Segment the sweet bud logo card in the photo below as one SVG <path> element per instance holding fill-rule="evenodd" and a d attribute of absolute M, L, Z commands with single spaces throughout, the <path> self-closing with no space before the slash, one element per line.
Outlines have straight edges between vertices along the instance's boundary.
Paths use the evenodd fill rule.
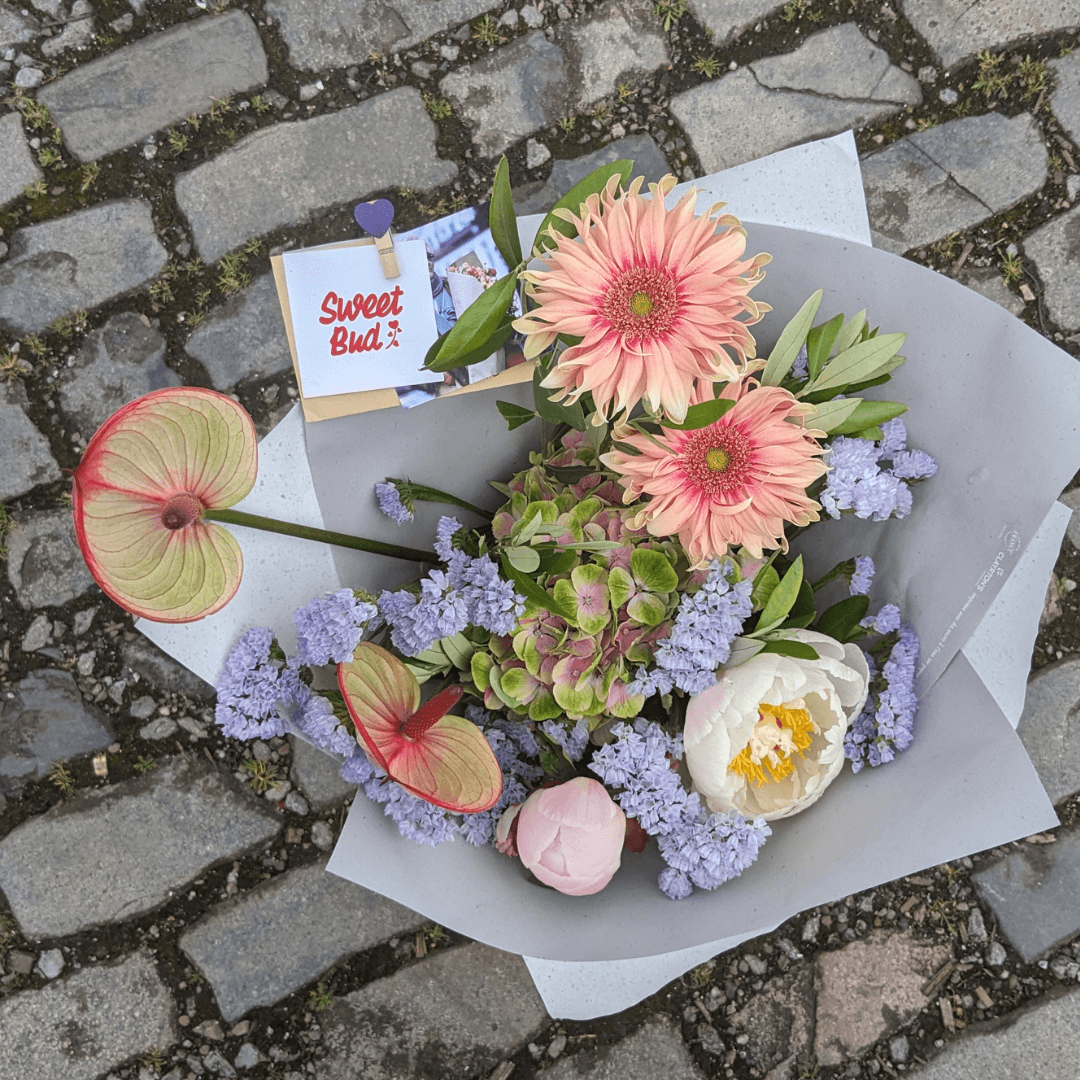
<path fill-rule="evenodd" d="M 398 240 L 393 244 L 400 276 L 387 279 L 376 246 L 366 243 L 285 252 L 281 257 L 300 384 L 304 398 L 314 398 L 391 388 L 415 382 L 424 357 L 437 336 L 431 284 L 423 240 Z"/>

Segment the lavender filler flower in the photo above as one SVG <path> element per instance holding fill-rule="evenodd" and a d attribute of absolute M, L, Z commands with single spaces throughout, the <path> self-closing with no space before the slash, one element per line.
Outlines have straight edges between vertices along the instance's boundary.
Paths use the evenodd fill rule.
<path fill-rule="evenodd" d="M 243 739 L 266 738 L 283 735 L 287 729 L 287 723 L 278 713 L 278 704 L 294 704 L 306 690 L 293 667 L 286 665 L 284 654 L 277 645 L 270 628 L 252 628 L 245 633 L 227 656 L 217 684 L 216 722 L 227 736 Z"/>
<path fill-rule="evenodd" d="M 411 502 L 404 502 L 395 482 L 387 481 L 387 482 L 375 484 L 374 490 L 379 503 L 380 511 L 400 525 L 414 520 L 414 508 Z"/>
<path fill-rule="evenodd" d="M 363 600 L 352 590 L 346 588 L 312 600 L 293 614 L 293 620 L 298 632 L 297 659 L 301 665 L 317 666 L 329 663 L 344 663 L 351 659 L 356 646 L 366 633 L 375 630 L 381 621 L 377 607 L 372 603 Z"/>
<path fill-rule="evenodd" d="M 857 556 L 855 560 L 855 569 L 849 581 L 849 592 L 851 596 L 868 594 L 870 589 L 875 572 L 875 566 L 873 560 L 868 556 Z"/>

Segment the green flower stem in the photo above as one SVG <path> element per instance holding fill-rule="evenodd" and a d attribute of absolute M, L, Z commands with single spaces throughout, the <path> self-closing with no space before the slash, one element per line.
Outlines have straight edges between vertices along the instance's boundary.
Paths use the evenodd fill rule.
<path fill-rule="evenodd" d="M 854 573 L 855 567 L 854 559 L 848 559 L 838 564 L 822 577 L 812 584 L 812 589 L 816 592 L 825 585 L 844 574 L 850 574 Z"/>
<path fill-rule="evenodd" d="M 211 520 L 226 524 L 240 525 L 275 533 L 293 536 L 324 543 L 373 553 L 412 562 L 438 563 L 439 559 L 433 551 L 420 550 L 311 527 L 295 524 L 231 509 L 221 508 L 203 510 L 202 520 Z"/>
<path fill-rule="evenodd" d="M 482 509 L 466 501 L 448 493 L 427 486 L 414 484 L 410 482 L 398 482 L 399 494 L 412 500 L 454 505 L 470 511 L 488 520 L 493 519 L 493 512 Z"/>

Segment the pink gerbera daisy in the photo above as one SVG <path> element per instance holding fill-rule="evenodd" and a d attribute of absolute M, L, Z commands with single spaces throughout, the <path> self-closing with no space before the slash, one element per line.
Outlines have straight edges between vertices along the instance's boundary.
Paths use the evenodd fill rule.
<path fill-rule="evenodd" d="M 692 190 L 669 212 L 663 199 L 676 181 L 670 176 L 651 186 L 651 201 L 638 194 L 643 178 L 636 179 L 624 195 L 616 197 L 617 177 L 582 206 L 580 218 L 563 210 L 560 215 L 575 226 L 581 242 L 553 232 L 558 247 L 545 256 L 548 270 L 522 273 L 536 307 L 513 325 L 527 336 L 525 356 L 536 356 L 563 334 L 582 339 L 563 352 L 541 385 L 561 391 L 552 397 L 571 403 L 591 391 L 600 418 L 629 409 L 643 399 L 649 409 L 680 422 L 685 416 L 694 382 L 736 379 L 740 373 L 733 356 L 742 361 L 755 355 L 755 341 L 747 327 L 771 308 L 748 298 L 749 291 L 762 277 L 768 254 L 741 262 L 747 238 L 735 217 L 712 218 L 719 205 L 700 218 L 694 215 L 696 195 Z M 737 321 L 742 313 L 750 314 L 747 322 Z"/>
<path fill-rule="evenodd" d="M 730 546 L 742 545 L 757 559 L 765 548 L 787 547 L 784 531 L 786 521 L 801 526 L 818 519 L 819 504 L 807 496 L 806 487 L 827 471 L 820 458 L 823 449 L 815 437 L 825 433 L 804 428 L 801 418 L 814 410 L 780 387 L 758 386 L 755 380 L 747 379 L 725 386 L 720 396 L 737 402 L 723 417 L 707 427 L 685 431 L 665 428 L 655 441 L 631 429 L 614 433 L 617 441 L 630 447 L 635 453 L 616 450 L 602 456 L 603 462 L 619 474 L 627 504 L 646 494 L 651 497 L 635 523 L 646 525 L 652 536 L 677 535 L 695 567 L 725 554 Z"/>

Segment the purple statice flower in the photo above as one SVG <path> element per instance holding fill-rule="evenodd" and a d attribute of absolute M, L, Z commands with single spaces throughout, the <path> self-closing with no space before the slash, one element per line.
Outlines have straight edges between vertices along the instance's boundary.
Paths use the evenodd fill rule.
<path fill-rule="evenodd" d="M 430 648 L 436 641 L 460 632 L 469 624 L 467 605 L 460 591 L 453 588 L 445 572 L 434 569 L 420 582 L 420 598 L 405 589 L 395 592 L 383 591 L 378 602 L 379 611 L 391 629 L 391 639 L 394 647 L 407 656 L 416 656 Z"/>
<path fill-rule="evenodd" d="M 729 658 L 731 642 L 741 632 L 744 620 L 750 615 L 752 608 L 750 597 L 753 582 L 748 579 L 733 584 L 729 582 L 730 565 L 714 561 L 710 567 L 706 580 L 696 592 L 682 595 L 669 636 L 660 642 L 654 655 L 655 663 L 678 689 L 695 695 L 715 683 L 715 670 Z M 629 694 L 643 693 L 645 688 L 659 689 L 667 682 L 656 677 L 642 679 L 640 673 L 628 687 Z"/>
<path fill-rule="evenodd" d="M 640 694 L 647 698 L 657 694 L 665 696 L 671 693 L 674 687 L 674 681 L 669 673 L 658 667 L 654 667 L 649 673 L 644 666 L 639 666 L 632 682 L 628 684 L 627 694 Z"/>
<path fill-rule="evenodd" d="M 849 592 L 851 596 L 868 594 L 870 589 L 875 572 L 875 567 L 872 558 L 868 556 L 858 556 L 855 560 L 855 569 L 850 579 L 849 586 Z"/>
<path fill-rule="evenodd" d="M 436 529 L 435 550 L 442 562 L 446 563 L 450 561 L 453 549 L 452 537 L 464 527 L 454 518 L 442 515 Z"/>
<path fill-rule="evenodd" d="M 897 630 L 901 624 L 901 617 L 899 608 L 893 604 L 885 604 L 877 614 L 863 619 L 860 625 L 882 635 L 888 634 Z"/>
<path fill-rule="evenodd" d="M 678 825 L 660 837 L 658 842 L 662 856 L 672 869 L 683 874 L 693 886 L 710 890 L 739 875 L 757 859 L 760 848 L 772 831 L 763 818 L 749 819 L 735 812 L 723 814 L 707 814 L 694 794 L 695 814 L 689 807 Z M 686 882 L 664 871 L 661 875 L 661 887 L 672 899 L 685 897 Z"/>
<path fill-rule="evenodd" d="M 414 518 L 414 508 L 410 502 L 403 501 L 396 483 L 391 481 L 375 484 L 374 488 L 381 511 L 399 525 L 411 522 Z"/>
<path fill-rule="evenodd" d="M 306 693 L 299 696 L 291 711 L 289 722 L 291 730 L 321 749 L 342 755 L 348 758 L 357 751 L 357 739 L 347 724 L 343 724 L 336 715 L 332 703 L 324 696 L 314 692 L 301 684 Z"/>
<path fill-rule="evenodd" d="M 565 752 L 571 762 L 576 762 L 580 760 L 588 744 L 589 738 L 588 724 L 583 719 L 578 721 L 572 730 L 568 731 L 563 724 L 555 720 L 544 721 L 539 726 L 542 731 Z"/>
<path fill-rule="evenodd" d="M 254 628 L 247 631 L 228 654 L 218 680 L 215 720 L 227 736 L 242 739 L 266 738 L 283 735 L 287 729 L 287 721 L 278 714 L 278 704 L 293 704 L 306 689 L 300 681 L 296 670 L 285 663 L 283 653 L 280 658 L 272 656 L 276 643 L 270 628 Z"/>
<path fill-rule="evenodd" d="M 684 899 L 690 896 L 694 891 L 693 886 L 688 876 L 683 871 L 670 867 L 658 874 L 658 883 L 660 888 L 670 899 L 677 900 Z"/>
<path fill-rule="evenodd" d="M 789 377 L 800 381 L 806 379 L 808 375 L 808 357 L 807 346 L 804 344 L 800 349 L 791 368 Z"/>
<path fill-rule="evenodd" d="M 375 605 L 359 599 L 353 590 L 346 588 L 313 600 L 293 613 L 293 621 L 297 629 L 298 638 L 296 658 L 300 664 L 310 666 L 347 662 L 361 639 L 380 624 L 379 612 Z"/>
<path fill-rule="evenodd" d="M 682 735 L 668 736 L 657 723 L 647 723 L 640 732 L 622 722 L 612 726 L 614 741 L 599 748 L 594 754 L 589 767 L 608 787 L 623 789 L 613 796 L 627 816 L 636 818 L 646 832 L 652 835 L 662 835 L 681 823 L 688 801 L 697 799 L 684 789 L 678 773 L 672 766 L 682 755 Z"/>
<path fill-rule="evenodd" d="M 489 556 L 484 555 L 469 559 L 461 570 L 462 591 L 469 615 L 469 622 L 479 626 L 499 636 L 508 636 L 514 632 L 518 620 L 525 610 L 525 598 L 517 593 L 512 583 L 501 578 L 496 564 Z"/>
<path fill-rule="evenodd" d="M 830 468 L 826 485 L 819 498 L 827 514 L 835 519 L 848 509 L 858 517 L 881 521 L 892 517 L 903 518 L 910 512 L 912 504 L 911 489 L 905 481 L 924 479 L 936 474 L 937 466 L 933 458 L 922 451 L 906 449 L 906 429 L 901 420 L 895 419 L 882 424 L 882 439 L 878 442 L 844 436 L 834 436 L 827 449 L 827 462 Z"/>
<path fill-rule="evenodd" d="M 905 750 L 913 740 L 913 725 L 919 705 L 914 691 L 915 669 L 919 652 L 919 639 L 913 628 L 905 623 L 900 626 L 898 638 L 881 670 L 880 680 L 885 686 L 875 695 L 871 694 L 862 712 L 851 725 L 845 739 L 845 756 L 852 761 L 852 770 L 857 773 L 866 764 L 875 767 L 893 760 L 896 753 Z"/>

